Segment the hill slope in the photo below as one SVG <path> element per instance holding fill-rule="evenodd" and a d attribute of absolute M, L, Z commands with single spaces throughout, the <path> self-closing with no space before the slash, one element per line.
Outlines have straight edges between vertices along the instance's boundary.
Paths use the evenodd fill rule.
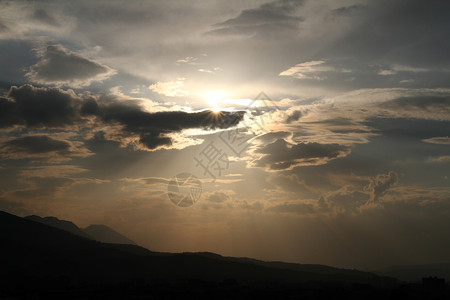
<path fill-rule="evenodd" d="M 154 253 L 140 247 L 129 245 L 117 245 L 102 243 L 84 238 L 50 226 L 8 214 L 0 211 L 0 237 L 2 241 L 0 253 L 6 260 L 0 271 L 0 277 L 7 278 L 12 273 L 30 277 L 43 277 L 64 275 L 70 277 L 72 282 L 116 282 L 129 280 L 133 278 L 176 280 L 180 278 L 188 278 L 220 282 L 231 277 L 240 282 L 293 282 L 320 281 L 337 281 L 366 282 L 371 278 L 377 278 L 372 273 L 367 276 L 348 276 L 340 274 L 319 274 L 294 270 L 275 268 L 249 263 L 240 262 L 194 254 L 170 254 Z"/>
<path fill-rule="evenodd" d="M 73 234 L 87 238 L 91 238 L 90 236 L 73 223 L 69 221 L 63 220 L 61 220 L 55 217 L 45 217 L 43 218 L 39 216 L 34 215 L 31 215 L 24 218 L 26 219 L 41 223 L 67 231 Z"/>
<path fill-rule="evenodd" d="M 123 235 L 108 227 L 104 225 L 91 225 L 83 229 L 84 233 L 90 236 L 94 239 L 101 242 L 107 243 L 124 244 L 128 244 L 135 245 L 135 243 L 134 242 Z"/>

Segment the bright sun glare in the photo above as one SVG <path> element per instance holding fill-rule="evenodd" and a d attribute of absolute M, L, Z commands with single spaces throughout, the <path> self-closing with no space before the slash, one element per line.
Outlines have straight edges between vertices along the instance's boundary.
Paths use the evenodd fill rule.
<path fill-rule="evenodd" d="M 209 90 L 205 92 L 204 93 L 204 97 L 210 108 L 213 112 L 217 113 L 221 111 L 221 108 L 219 104 L 221 100 L 222 100 L 229 96 L 227 92 L 223 90 Z"/>

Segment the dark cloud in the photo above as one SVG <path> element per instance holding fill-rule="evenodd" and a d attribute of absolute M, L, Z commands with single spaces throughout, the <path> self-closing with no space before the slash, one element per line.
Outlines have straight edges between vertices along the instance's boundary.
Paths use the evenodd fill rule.
<path fill-rule="evenodd" d="M 155 149 L 161 146 L 168 146 L 172 145 L 172 139 L 167 135 L 174 132 L 178 132 L 184 129 L 199 128 L 208 130 L 217 129 L 223 129 L 235 126 L 243 119 L 244 111 L 232 112 L 225 111 L 218 114 L 209 111 L 203 111 L 191 113 L 180 111 L 172 111 L 151 113 L 144 111 L 134 102 L 114 101 L 108 102 L 100 100 L 100 109 L 99 118 L 106 123 L 115 123 L 123 125 L 123 130 L 129 133 L 138 134 L 140 143 L 144 145 L 149 149 Z"/>
<path fill-rule="evenodd" d="M 398 175 L 395 171 L 391 171 L 386 174 L 380 174 L 375 177 L 371 178 L 371 180 L 369 184 L 366 188 L 366 190 L 371 191 L 371 196 L 370 201 L 373 202 L 377 202 L 381 196 L 385 194 L 387 190 L 398 182 Z"/>
<path fill-rule="evenodd" d="M 300 197 L 304 199 L 310 198 L 308 199 L 316 198 L 317 193 L 302 180 L 295 174 L 286 175 L 284 174 L 275 173 L 267 177 L 266 182 L 278 188 L 284 192 L 292 192 L 296 194 L 296 197 Z"/>
<path fill-rule="evenodd" d="M 87 58 L 79 54 L 73 53 L 59 45 L 52 45 L 47 47 L 46 51 L 39 62 L 31 67 L 29 72 L 26 75 L 30 80 L 37 83 L 46 84 L 66 85 L 75 87 L 89 85 L 92 81 L 105 79 L 114 74 L 114 70 L 93 60 Z"/>
<path fill-rule="evenodd" d="M 279 139 L 285 139 L 291 136 L 293 134 L 289 132 L 280 131 L 276 131 L 278 132 L 269 132 L 256 137 L 256 140 L 260 141 L 264 143 L 270 143 L 275 141 Z"/>
<path fill-rule="evenodd" d="M 323 198 L 319 198 L 319 205 L 323 207 L 321 208 L 326 210 L 331 209 L 337 212 L 343 212 L 341 211 L 349 212 L 353 212 L 360 207 L 366 204 L 369 199 L 370 199 L 370 195 L 362 191 L 353 189 L 348 186 L 344 186 L 338 190 L 332 192 L 328 194 Z"/>
<path fill-rule="evenodd" d="M 410 0 L 390 1 L 386 0 L 376 1 L 366 1 L 367 9 L 356 6 L 341 8 L 330 13 L 336 17 L 345 17 L 356 14 L 359 16 L 351 18 L 351 30 L 344 36 L 336 41 L 334 45 L 325 49 L 323 55 L 329 57 L 347 57 L 351 56 L 357 59 L 379 59 L 388 62 L 418 67 L 423 66 L 441 68 L 449 65 L 450 61 L 448 54 L 450 50 L 450 42 L 448 38 L 448 28 L 450 24 L 450 20 L 447 13 L 450 8 L 450 2 L 445 0 L 434 0 L 430 1 Z"/>
<path fill-rule="evenodd" d="M 9 28 L 1 22 L 0 23 L 0 33 L 6 32 L 9 31 Z"/>
<path fill-rule="evenodd" d="M 450 98 L 444 97 L 429 96 L 427 97 L 404 97 L 391 100 L 380 104 L 381 107 L 396 110 L 400 109 L 401 110 L 415 110 L 438 111 L 448 111 L 450 114 Z"/>
<path fill-rule="evenodd" d="M 297 121 L 302 117 L 303 113 L 301 111 L 297 110 L 294 111 L 287 117 L 285 122 L 289 124 L 293 122 Z"/>
<path fill-rule="evenodd" d="M 29 85 L 25 85 L 20 87 L 12 86 L 6 98 L 0 98 L 0 114 L 1 118 L 0 125 L 6 127 L 16 125 L 23 125 L 29 128 L 44 127 L 63 127 L 67 125 L 71 125 L 78 121 L 80 117 L 79 112 L 80 100 L 72 90 L 66 91 L 56 88 L 39 88 Z"/>
<path fill-rule="evenodd" d="M 355 123 L 353 119 L 342 117 L 336 117 L 338 118 L 327 119 L 319 121 L 311 122 L 307 122 L 305 123 L 316 124 L 324 124 L 332 126 L 342 126 L 355 125 Z"/>
<path fill-rule="evenodd" d="M 150 178 L 145 178 L 143 179 L 145 183 L 150 185 L 157 184 L 167 184 L 171 181 L 169 180 L 164 178 L 154 177 L 148 177 Z"/>
<path fill-rule="evenodd" d="M 134 100 L 124 100 L 117 96 L 111 95 L 104 95 L 99 97 L 87 96 L 80 97 L 70 90 L 66 91 L 58 88 L 39 88 L 28 85 L 10 88 L 7 98 L 0 98 L 0 126 L 5 127 L 19 125 L 29 128 L 61 128 L 76 124 L 88 126 L 86 122 L 88 117 L 94 118 L 101 123 L 108 125 L 120 125 L 120 130 L 115 127 L 110 133 L 122 143 L 131 137 L 136 136 L 138 141 L 148 149 L 155 149 L 161 146 L 172 146 L 172 139 L 169 134 L 186 129 L 199 128 L 207 130 L 230 128 L 238 124 L 243 118 L 245 112 L 241 111 L 231 112 L 225 111 L 218 114 L 208 111 L 203 111 L 190 113 L 181 111 L 147 112 Z"/>
<path fill-rule="evenodd" d="M 0 146 L 0 158 L 7 159 L 19 159 L 38 158 L 45 161 L 49 161 L 58 162 L 68 160 L 77 157 L 85 158 L 93 154 L 80 142 L 55 139 L 45 135 L 34 135 L 32 136 L 27 136 L 11 139 L 4 142 Z"/>
<path fill-rule="evenodd" d="M 57 151 L 55 152 L 65 153 L 69 151 L 70 145 L 68 142 L 60 140 L 56 140 L 46 136 L 28 136 L 11 140 L 3 144 L 5 148 L 6 146 L 9 150 L 19 152 L 24 152 L 32 154 L 44 153 Z"/>
<path fill-rule="evenodd" d="M 391 137 L 402 138 L 409 138 L 424 139 L 439 136 L 450 136 L 450 122 L 448 121 L 427 120 L 399 118 L 396 119 L 392 118 L 371 118 L 363 122 L 364 125 L 374 128 L 375 132 Z"/>
<path fill-rule="evenodd" d="M 262 5 L 258 8 L 254 9 L 248 9 L 244 10 L 236 17 L 214 25 L 217 28 L 208 32 L 208 34 L 219 35 L 252 35 L 256 34 L 266 36 L 276 34 L 278 35 L 297 30 L 299 23 L 303 21 L 303 17 L 294 16 L 293 14 L 298 7 L 302 5 L 304 1 L 300 0 L 280 0 L 267 3 Z"/>
<path fill-rule="evenodd" d="M 347 6 L 338 8 L 331 11 L 330 12 L 328 17 L 332 17 L 339 16 L 339 17 L 344 16 L 350 16 L 355 14 L 368 7 L 360 4 L 356 4 L 356 5 Z"/>
<path fill-rule="evenodd" d="M 221 203 L 226 201 L 231 197 L 226 193 L 221 191 L 217 191 L 212 193 L 207 196 L 207 201 L 215 203 Z"/>
<path fill-rule="evenodd" d="M 53 16 L 49 15 L 45 9 L 40 8 L 35 10 L 32 17 L 36 20 L 45 24 L 53 26 L 57 26 L 59 25 L 58 23 Z"/>
<path fill-rule="evenodd" d="M 262 154 L 262 157 L 252 162 L 251 165 L 259 167 L 265 167 L 271 170 L 282 170 L 291 169 L 297 166 L 314 165 L 324 164 L 330 160 L 347 155 L 351 149 L 347 146 L 336 144 L 322 144 L 314 142 L 312 143 L 304 143 L 292 144 L 282 139 L 279 139 L 271 144 L 261 146 L 253 151 L 257 154 Z"/>

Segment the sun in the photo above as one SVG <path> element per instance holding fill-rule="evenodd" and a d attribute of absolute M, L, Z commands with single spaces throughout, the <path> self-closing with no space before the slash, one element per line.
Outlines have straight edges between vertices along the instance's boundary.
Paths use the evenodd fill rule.
<path fill-rule="evenodd" d="M 203 97 L 210 107 L 210 110 L 214 113 L 218 114 L 221 110 L 220 104 L 221 100 L 222 100 L 229 96 L 228 92 L 224 90 L 208 90 L 203 93 Z"/>

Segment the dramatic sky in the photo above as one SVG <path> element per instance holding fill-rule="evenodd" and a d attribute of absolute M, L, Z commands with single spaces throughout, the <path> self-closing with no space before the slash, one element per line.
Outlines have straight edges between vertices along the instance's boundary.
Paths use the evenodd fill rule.
<path fill-rule="evenodd" d="M 71 220 L 81 227 L 91 224 L 106 224 L 153 251 L 210 251 L 225 255 L 366 269 L 376 269 L 391 265 L 448 262 L 450 243 L 450 2 L 445 0 L 279 0 L 270 2 L 253 0 L 131 1 L 0 1 L 0 209 L 22 216 L 33 214 Z M 198 178 L 202 189 L 201 197 L 191 207 L 175 206 L 168 197 L 168 187 L 175 175 L 187 172 Z M 192 181 L 179 190 L 189 191 Z"/>

